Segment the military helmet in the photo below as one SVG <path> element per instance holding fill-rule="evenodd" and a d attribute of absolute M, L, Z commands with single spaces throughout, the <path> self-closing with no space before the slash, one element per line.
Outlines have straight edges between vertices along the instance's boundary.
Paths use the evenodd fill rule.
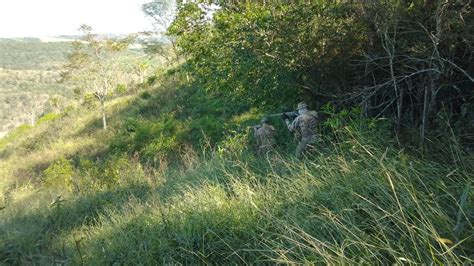
<path fill-rule="evenodd" d="M 304 109 L 304 108 L 308 108 L 308 105 L 304 102 L 300 102 L 299 104 L 298 102 L 297 109 L 297 110 Z"/>
<path fill-rule="evenodd" d="M 268 123 L 269 121 L 268 117 L 263 117 L 260 122 L 263 123 Z"/>

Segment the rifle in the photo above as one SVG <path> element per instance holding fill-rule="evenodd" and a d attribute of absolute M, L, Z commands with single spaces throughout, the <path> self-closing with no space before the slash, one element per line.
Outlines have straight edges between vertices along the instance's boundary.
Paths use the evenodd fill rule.
<path fill-rule="evenodd" d="M 263 125 L 260 124 L 256 124 L 258 125 L 247 126 L 247 128 L 253 128 L 254 130 L 258 129 Z"/>
<path fill-rule="evenodd" d="M 289 118 L 293 118 L 298 116 L 298 113 L 295 111 L 291 111 L 289 112 L 285 112 L 273 114 L 266 116 L 268 117 L 285 116 Z"/>
<path fill-rule="evenodd" d="M 271 115 L 266 116 L 266 118 L 280 116 L 284 116 L 286 118 L 294 118 L 298 116 L 298 112 L 296 111 L 291 111 L 287 112 L 283 112 L 274 114 L 269 114 Z M 255 124 L 257 125 L 247 126 L 247 128 L 253 128 L 255 130 L 260 129 L 258 128 L 262 127 L 262 124 Z"/>

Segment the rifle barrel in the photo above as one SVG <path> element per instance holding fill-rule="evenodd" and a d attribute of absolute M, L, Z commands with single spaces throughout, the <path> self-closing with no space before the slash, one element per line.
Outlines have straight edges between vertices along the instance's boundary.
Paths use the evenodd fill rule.
<path fill-rule="evenodd" d="M 267 117 L 271 117 L 280 116 L 284 114 L 285 113 L 275 113 L 277 114 L 272 114 L 267 116 Z"/>
<path fill-rule="evenodd" d="M 268 115 L 267 117 L 283 116 L 281 115 L 286 114 L 289 116 L 297 116 L 297 112 L 293 111 L 288 111 L 290 112 L 284 112 Z"/>

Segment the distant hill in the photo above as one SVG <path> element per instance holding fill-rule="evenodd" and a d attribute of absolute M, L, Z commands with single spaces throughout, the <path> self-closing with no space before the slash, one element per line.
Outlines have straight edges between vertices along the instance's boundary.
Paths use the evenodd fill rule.
<path fill-rule="evenodd" d="M 34 117 L 39 118 L 42 114 L 52 111 L 51 101 L 53 98 L 63 106 L 74 96 L 73 91 L 68 85 L 58 83 L 62 66 L 67 62 L 67 55 L 72 51 L 72 41 L 79 39 L 80 35 L 62 35 L 61 36 L 30 38 L 32 37 L 18 38 L 0 38 L 0 138 L 13 129 L 23 124 L 29 124 Z M 142 52 L 141 39 L 135 44 L 130 47 L 135 54 Z M 104 34 L 99 37 L 108 38 L 117 38 L 126 36 L 115 34 Z M 145 37 L 146 40 L 157 39 L 154 37 Z"/>
<path fill-rule="evenodd" d="M 24 38 L 0 39 L 0 138 L 10 130 L 22 124 L 30 122 L 32 109 L 34 105 L 37 110 L 34 116 L 39 116 L 51 97 L 66 98 L 71 96 L 70 90 L 64 89 L 64 85 L 58 83 L 59 75 L 61 67 L 66 61 L 67 55 L 72 49 L 71 42 L 72 38 L 62 37 L 51 39 L 46 43 L 44 38 Z"/>
<path fill-rule="evenodd" d="M 6 69 L 27 70 L 35 69 L 36 70 L 43 70 L 57 68 L 63 63 L 66 58 L 67 53 L 71 50 L 71 44 L 68 42 L 42 42 L 41 39 L 33 38 L 23 38 L 21 39 L 2 39 L 0 42 L 0 68 Z"/>
<path fill-rule="evenodd" d="M 23 37 L 19 38 L 0 38 L 0 43 L 3 42 L 40 42 L 42 41 L 38 38 L 34 37 Z"/>

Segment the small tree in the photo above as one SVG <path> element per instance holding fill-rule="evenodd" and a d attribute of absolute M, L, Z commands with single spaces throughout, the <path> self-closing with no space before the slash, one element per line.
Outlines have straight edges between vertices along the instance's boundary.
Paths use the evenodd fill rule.
<path fill-rule="evenodd" d="M 69 56 L 69 61 L 65 68 L 65 70 L 62 74 L 63 79 L 67 79 L 75 83 L 80 87 L 82 92 L 88 94 L 92 93 L 100 103 L 103 124 L 103 128 L 107 130 L 106 113 L 106 109 L 105 104 L 114 88 L 120 84 L 123 77 L 122 69 L 120 60 L 131 43 L 134 39 L 134 35 L 121 39 L 100 38 L 96 35 L 92 33 L 92 27 L 83 24 L 79 29 L 84 33 L 82 40 L 75 41 L 73 45 L 73 51 Z"/>
<path fill-rule="evenodd" d="M 36 123 L 36 120 L 40 114 L 44 111 L 45 107 L 46 104 L 49 98 L 49 95 L 45 94 L 34 94 L 30 92 L 26 94 L 26 100 L 24 108 L 24 112 L 28 115 L 29 124 L 34 127 Z"/>
<path fill-rule="evenodd" d="M 152 61 L 150 58 L 142 57 L 138 57 L 133 60 L 132 61 L 132 68 L 133 72 L 138 78 L 138 83 L 141 84 L 144 82 L 147 75 L 149 69 L 150 69 Z"/>
<path fill-rule="evenodd" d="M 175 37 L 169 34 L 168 29 L 173 22 L 176 15 L 176 7 L 177 5 L 175 0 L 154 0 L 150 2 L 143 5 L 142 9 L 145 14 L 153 20 L 154 34 L 166 36 L 172 46 L 175 56 L 177 56 L 177 48 L 176 44 Z M 166 50 L 161 43 L 154 42 L 150 43 L 145 43 L 147 47 L 146 50 L 161 54 L 163 57 L 167 58 L 167 54 Z"/>

